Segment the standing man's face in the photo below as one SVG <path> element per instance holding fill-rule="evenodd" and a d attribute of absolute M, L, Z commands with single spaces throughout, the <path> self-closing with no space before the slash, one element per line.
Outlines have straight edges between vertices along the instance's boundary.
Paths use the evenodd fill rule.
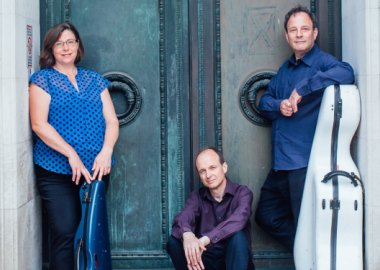
<path fill-rule="evenodd" d="M 200 154 L 197 158 L 196 162 L 196 166 L 200 176 L 203 185 L 210 189 L 218 189 L 223 183 L 226 179 L 225 174 L 227 171 L 227 163 L 221 164 L 218 155 L 212 150 L 206 150 Z"/>
<path fill-rule="evenodd" d="M 287 41 L 293 50 L 295 54 L 297 59 L 301 58 L 313 47 L 318 34 L 318 30 L 317 28 L 313 30 L 313 23 L 311 19 L 307 13 L 303 12 L 298 12 L 300 13 L 293 14 L 290 18 L 287 24 L 287 29 L 289 30 L 285 33 Z"/>

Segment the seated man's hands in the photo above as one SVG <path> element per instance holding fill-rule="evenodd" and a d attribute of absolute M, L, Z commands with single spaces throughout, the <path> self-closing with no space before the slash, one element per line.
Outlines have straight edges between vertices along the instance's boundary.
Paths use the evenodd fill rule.
<path fill-rule="evenodd" d="M 205 236 L 204 236 L 200 238 L 199 237 L 199 241 L 201 241 L 204 247 L 207 246 L 210 242 L 210 241 L 209 237 Z"/>
<path fill-rule="evenodd" d="M 210 243 L 210 239 L 206 236 L 204 236 L 199 239 L 191 232 L 185 232 L 182 237 L 183 239 L 183 243 L 187 264 L 189 270 L 198 270 L 205 269 L 201 257 L 202 253 L 206 250 L 205 246 L 206 246 Z"/>

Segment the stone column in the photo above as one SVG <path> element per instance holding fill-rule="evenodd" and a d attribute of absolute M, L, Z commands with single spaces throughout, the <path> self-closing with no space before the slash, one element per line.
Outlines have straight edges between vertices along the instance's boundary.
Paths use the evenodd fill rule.
<path fill-rule="evenodd" d="M 380 181 L 379 177 L 380 159 L 380 116 L 379 53 L 380 48 L 379 43 L 379 0 L 342 0 L 342 14 L 343 60 L 349 63 L 353 66 L 355 72 L 356 84 L 360 90 L 362 114 L 359 128 L 353 140 L 352 147 L 352 153 L 361 174 L 365 187 L 366 194 L 365 213 L 365 261 L 366 269 L 371 270 L 379 269 L 380 263 L 380 236 L 380 201 L 379 197 L 380 191 Z"/>
<path fill-rule="evenodd" d="M 13 270 L 42 269 L 41 203 L 36 186 L 33 167 L 33 145 L 29 120 L 28 91 L 27 46 L 27 24 L 33 27 L 33 43 L 32 51 L 33 66 L 32 73 L 38 69 L 38 58 L 40 47 L 39 0 L 0 0 L 0 270 Z"/>

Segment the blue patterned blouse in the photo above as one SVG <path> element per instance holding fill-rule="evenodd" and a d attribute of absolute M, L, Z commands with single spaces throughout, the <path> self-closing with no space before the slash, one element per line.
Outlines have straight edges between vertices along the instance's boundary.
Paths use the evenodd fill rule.
<path fill-rule="evenodd" d="M 30 81 L 38 86 L 51 96 L 48 118 L 48 123 L 52 125 L 65 141 L 73 147 L 90 173 L 94 160 L 102 148 L 104 141 L 105 129 L 106 125 L 103 115 L 103 104 L 101 100 L 101 94 L 109 84 L 109 81 L 97 73 L 78 67 L 77 71 L 76 79 L 79 91 L 76 89 L 67 76 L 59 72 L 53 68 L 42 70 L 36 73 L 31 77 Z M 46 145 L 38 136 L 34 151 L 34 163 L 50 171 L 63 174 L 73 174 L 68 161 L 68 158 Z M 114 160 L 112 156 L 112 165 L 114 164 Z"/>

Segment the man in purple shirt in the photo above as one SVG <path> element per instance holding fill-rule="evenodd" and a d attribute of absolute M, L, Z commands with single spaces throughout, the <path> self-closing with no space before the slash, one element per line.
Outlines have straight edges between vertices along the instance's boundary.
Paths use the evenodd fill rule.
<path fill-rule="evenodd" d="M 184 209 L 175 217 L 172 228 L 172 234 L 167 244 L 167 250 L 170 255 L 176 270 L 224 269 L 233 270 L 254 270 L 251 247 L 251 226 L 250 217 L 252 213 L 251 206 L 253 199 L 253 194 L 247 187 L 233 183 L 225 176 L 227 165 L 221 152 L 211 146 L 200 151 L 196 160 L 196 167 L 204 186 L 190 194 Z"/>

